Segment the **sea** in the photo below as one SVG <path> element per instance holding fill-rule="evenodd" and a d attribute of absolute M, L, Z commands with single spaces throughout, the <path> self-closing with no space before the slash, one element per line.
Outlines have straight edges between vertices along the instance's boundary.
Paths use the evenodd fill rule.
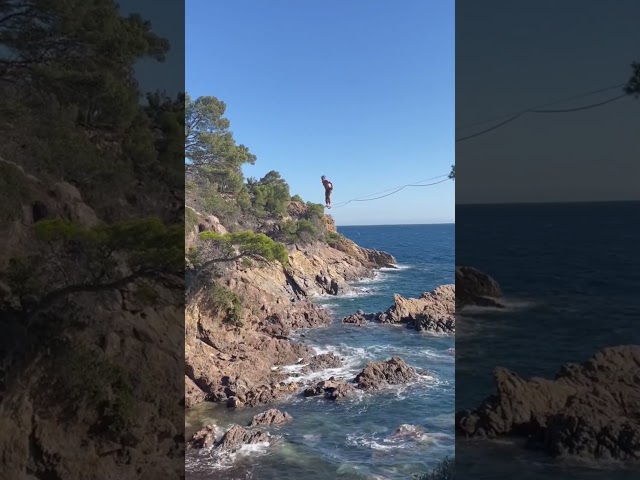
<path fill-rule="evenodd" d="M 346 359 L 345 367 L 316 374 L 317 381 L 333 376 L 352 380 L 369 361 L 382 361 L 398 355 L 412 366 L 429 372 L 412 384 L 397 386 L 375 393 L 362 393 L 350 399 L 334 402 L 319 398 L 297 397 L 275 406 L 293 416 L 293 422 L 269 430 L 274 437 L 269 445 L 247 446 L 234 455 L 221 457 L 210 451 L 190 451 L 186 458 L 186 475 L 188 479 L 326 480 L 331 479 L 358 480 L 408 480 L 416 474 L 429 472 L 443 459 L 454 455 L 455 358 L 450 350 L 456 346 L 453 336 L 423 334 L 405 327 L 375 324 L 360 327 L 342 324 L 339 319 L 360 309 L 369 312 L 383 311 L 393 304 L 393 293 L 413 298 L 440 285 L 454 283 L 454 254 L 455 226 L 450 224 L 437 225 L 350 226 L 338 227 L 338 231 L 361 246 L 386 251 L 396 257 L 399 268 L 380 270 L 375 278 L 353 284 L 354 292 L 348 295 L 318 297 L 315 301 L 325 306 L 333 314 L 334 322 L 331 326 L 295 332 L 296 339 L 313 347 L 317 353 L 333 352 Z M 187 412 L 187 436 L 211 421 L 224 428 L 234 424 L 247 425 L 254 415 L 270 408 L 265 406 L 236 411 L 209 404 L 203 404 Z M 402 425 L 412 425 L 417 433 L 409 438 L 389 438 Z"/>
<path fill-rule="evenodd" d="M 503 287 L 506 310 L 476 308 L 457 315 L 456 346 L 456 410 L 473 408 L 495 391 L 492 372 L 496 366 L 506 367 L 526 378 L 538 376 L 552 379 L 564 363 L 584 362 L 604 346 L 640 344 L 640 255 L 640 202 L 464 206 L 456 207 L 456 263 L 473 266 L 489 274 Z M 456 475 L 459 480 L 474 479 L 601 479 L 624 480 L 638 477 L 637 467 L 614 463 L 553 460 L 543 455 L 525 450 L 517 439 L 504 438 L 494 441 L 471 441 L 458 439 L 456 445 Z"/>

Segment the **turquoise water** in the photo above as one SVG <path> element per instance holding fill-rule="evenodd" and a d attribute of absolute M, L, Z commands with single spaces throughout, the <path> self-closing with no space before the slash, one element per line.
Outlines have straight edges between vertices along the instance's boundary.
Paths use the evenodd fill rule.
<path fill-rule="evenodd" d="M 377 361 L 399 356 L 412 366 L 428 370 L 429 374 L 413 384 L 395 387 L 373 394 L 360 394 L 356 397 L 335 403 L 319 398 L 297 397 L 276 407 L 293 415 L 293 423 L 269 430 L 275 436 L 270 445 L 248 447 L 232 458 L 220 458 L 205 451 L 187 454 L 187 479 L 269 479 L 410 479 L 412 474 L 430 470 L 443 456 L 454 454 L 454 357 L 446 351 L 454 346 L 454 337 L 424 335 L 402 327 L 373 324 L 363 327 L 344 325 L 339 322 L 342 317 L 359 309 L 369 312 L 384 310 L 391 305 L 393 293 L 414 296 L 454 280 L 454 225 L 417 225 L 417 226 L 343 227 L 338 230 L 362 246 L 383 250 L 395 255 L 401 268 L 397 270 L 382 270 L 375 279 L 355 284 L 355 294 L 339 297 L 324 297 L 317 300 L 332 312 L 336 321 L 328 327 L 296 332 L 297 339 L 322 352 L 333 352 L 347 359 L 346 367 L 319 374 L 318 380 L 334 376 L 351 379 L 371 360 Z M 233 411 L 205 404 L 188 413 L 188 434 L 211 419 L 223 428 L 235 423 L 246 425 L 254 414 L 269 407 Z M 414 438 L 397 440 L 387 438 L 402 424 L 418 425 L 424 432 Z"/>

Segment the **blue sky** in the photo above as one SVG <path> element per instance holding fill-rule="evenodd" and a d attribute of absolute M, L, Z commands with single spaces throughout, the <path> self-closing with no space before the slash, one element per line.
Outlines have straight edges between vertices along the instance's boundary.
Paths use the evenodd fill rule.
<path fill-rule="evenodd" d="M 234 137 L 258 156 L 256 164 L 245 169 L 246 176 L 260 177 L 271 170 L 278 170 L 289 183 L 292 194 L 300 194 L 306 201 L 325 202 L 320 176 L 324 174 L 334 183 L 333 204 L 448 173 L 454 161 L 454 65 L 454 2 L 448 0 L 391 2 L 382 0 L 303 2 L 288 0 L 216 2 L 191 0 L 186 3 L 186 88 L 193 98 L 212 94 L 225 102 Z M 450 181 L 432 187 L 407 188 L 387 198 L 366 202 L 357 202 L 328 211 L 339 225 L 454 222 L 455 183 Z"/>

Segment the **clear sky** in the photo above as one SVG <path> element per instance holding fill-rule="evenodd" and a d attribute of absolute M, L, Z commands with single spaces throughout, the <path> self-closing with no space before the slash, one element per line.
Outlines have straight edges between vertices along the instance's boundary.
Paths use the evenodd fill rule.
<path fill-rule="evenodd" d="M 596 89 L 626 82 L 631 74 L 630 62 L 640 60 L 640 2 L 633 0 L 606 2 L 599 0 L 544 0 L 525 2 L 458 0 L 456 4 L 456 110 L 457 138 L 470 134 L 493 124 L 461 129 L 460 126 Z M 483 136 L 456 144 L 456 200 L 460 203 L 491 203 L 640 200 L 640 145 L 638 131 L 640 116 L 640 100 L 626 98 L 599 108 L 572 113 L 528 115 Z M 618 89 L 552 107 L 564 108 L 596 103 L 623 93 Z"/>
<path fill-rule="evenodd" d="M 448 173 L 454 161 L 454 1 L 444 0 L 390 2 L 386 0 L 349 0 L 301 1 L 289 0 L 212 2 L 205 0 L 186 1 L 186 88 L 193 98 L 212 94 L 225 102 L 234 137 L 258 156 L 256 164 L 245 169 L 246 176 L 260 177 L 275 169 L 289 182 L 292 194 L 300 194 L 305 200 L 324 203 L 324 191 L 319 179 L 324 173 L 334 184 L 333 204 Z M 339 225 L 454 222 L 455 183 L 450 181 L 431 187 L 408 188 L 384 199 L 351 204 L 328 211 Z"/>

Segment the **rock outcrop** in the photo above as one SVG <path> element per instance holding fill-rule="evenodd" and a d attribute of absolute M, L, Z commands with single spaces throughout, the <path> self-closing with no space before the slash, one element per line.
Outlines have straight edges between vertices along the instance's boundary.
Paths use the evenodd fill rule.
<path fill-rule="evenodd" d="M 361 311 L 343 318 L 341 322 L 359 325 L 363 325 L 372 320 L 384 323 L 403 323 L 411 328 L 432 333 L 444 333 L 451 334 L 455 333 L 455 315 L 456 285 L 441 285 L 431 292 L 425 292 L 418 298 L 405 298 L 398 294 L 394 294 L 394 304 L 384 312 L 366 314 Z"/>
<path fill-rule="evenodd" d="M 338 368 L 342 366 L 344 362 L 344 360 L 332 353 L 327 353 L 323 354 L 316 355 L 310 358 L 308 364 L 303 367 L 301 371 L 304 375 L 305 374 L 316 372 L 332 368 Z"/>
<path fill-rule="evenodd" d="M 498 368 L 495 373 L 497 393 L 488 398 L 475 410 L 459 412 L 456 419 L 456 429 L 459 434 L 472 437 L 495 437 L 503 435 L 514 435 L 526 438 L 528 447 L 540 449 L 553 456 L 573 456 L 599 459 L 640 460 L 640 345 L 605 348 L 583 364 L 565 364 L 553 380 L 535 378 L 527 380 L 504 368 Z"/>
<path fill-rule="evenodd" d="M 375 318 L 375 314 L 365 314 L 363 310 L 358 310 L 356 313 L 343 318 L 342 323 L 346 324 L 350 324 L 359 326 L 363 326 L 367 324 Z"/>
<path fill-rule="evenodd" d="M 456 307 L 460 309 L 466 306 L 471 305 L 502 308 L 503 306 L 498 299 L 503 295 L 501 288 L 497 281 L 488 275 L 472 267 L 466 266 L 456 266 L 455 272 L 456 276 Z"/>
<path fill-rule="evenodd" d="M 238 425 L 234 425 L 223 436 L 218 446 L 219 449 L 224 450 L 233 451 L 246 444 L 253 444 L 269 442 L 270 436 L 268 433 L 260 431 L 248 430 Z"/>
<path fill-rule="evenodd" d="M 188 444 L 188 447 L 196 449 L 209 448 L 215 445 L 216 441 L 216 426 L 212 424 L 206 426 L 193 435 L 191 439 Z"/>
<path fill-rule="evenodd" d="M 249 427 L 262 426 L 278 425 L 286 423 L 294 419 L 287 412 L 283 412 L 277 409 L 273 408 L 259 414 L 255 415 L 249 425 Z"/>
<path fill-rule="evenodd" d="M 239 312 L 231 324 L 227 319 L 227 311 L 218 311 L 212 298 L 210 289 L 202 289 L 192 294 L 187 302 L 185 333 L 186 404 L 192 406 L 204 400 L 223 402 L 233 408 L 268 403 L 293 393 L 293 386 L 280 385 L 288 376 L 278 366 L 306 363 L 301 374 L 342 366 L 342 360 L 332 355 L 315 356 L 313 351 L 302 343 L 292 342 L 289 337 L 293 329 L 327 326 L 332 320 L 329 312 L 309 300 L 314 295 L 342 293 L 349 290 L 348 282 L 373 276 L 377 267 L 396 263 L 394 258 L 384 253 L 360 248 L 348 239 L 341 239 L 342 250 L 320 242 L 302 245 L 294 245 L 289 248 L 289 263 L 286 269 L 275 263 L 263 265 L 248 265 L 239 260 L 219 267 L 215 284 L 230 298 L 237 298 Z M 206 221 L 201 214 L 195 228 L 204 225 L 213 228 L 218 224 L 211 217 Z M 187 249 L 196 237 L 190 234 L 186 237 Z"/>
<path fill-rule="evenodd" d="M 418 378 L 418 372 L 412 367 L 408 365 L 400 357 L 393 357 L 389 360 L 380 362 L 369 362 L 363 370 L 356 377 L 354 381 L 361 390 L 376 390 L 391 385 L 395 385 L 407 383 Z"/>
<path fill-rule="evenodd" d="M 322 395 L 329 400 L 336 400 L 353 395 L 356 391 L 354 385 L 343 381 L 335 379 L 335 377 L 331 377 L 330 379 L 324 381 L 318 382 L 315 386 L 306 388 L 303 393 L 304 397 L 309 397 Z"/>

